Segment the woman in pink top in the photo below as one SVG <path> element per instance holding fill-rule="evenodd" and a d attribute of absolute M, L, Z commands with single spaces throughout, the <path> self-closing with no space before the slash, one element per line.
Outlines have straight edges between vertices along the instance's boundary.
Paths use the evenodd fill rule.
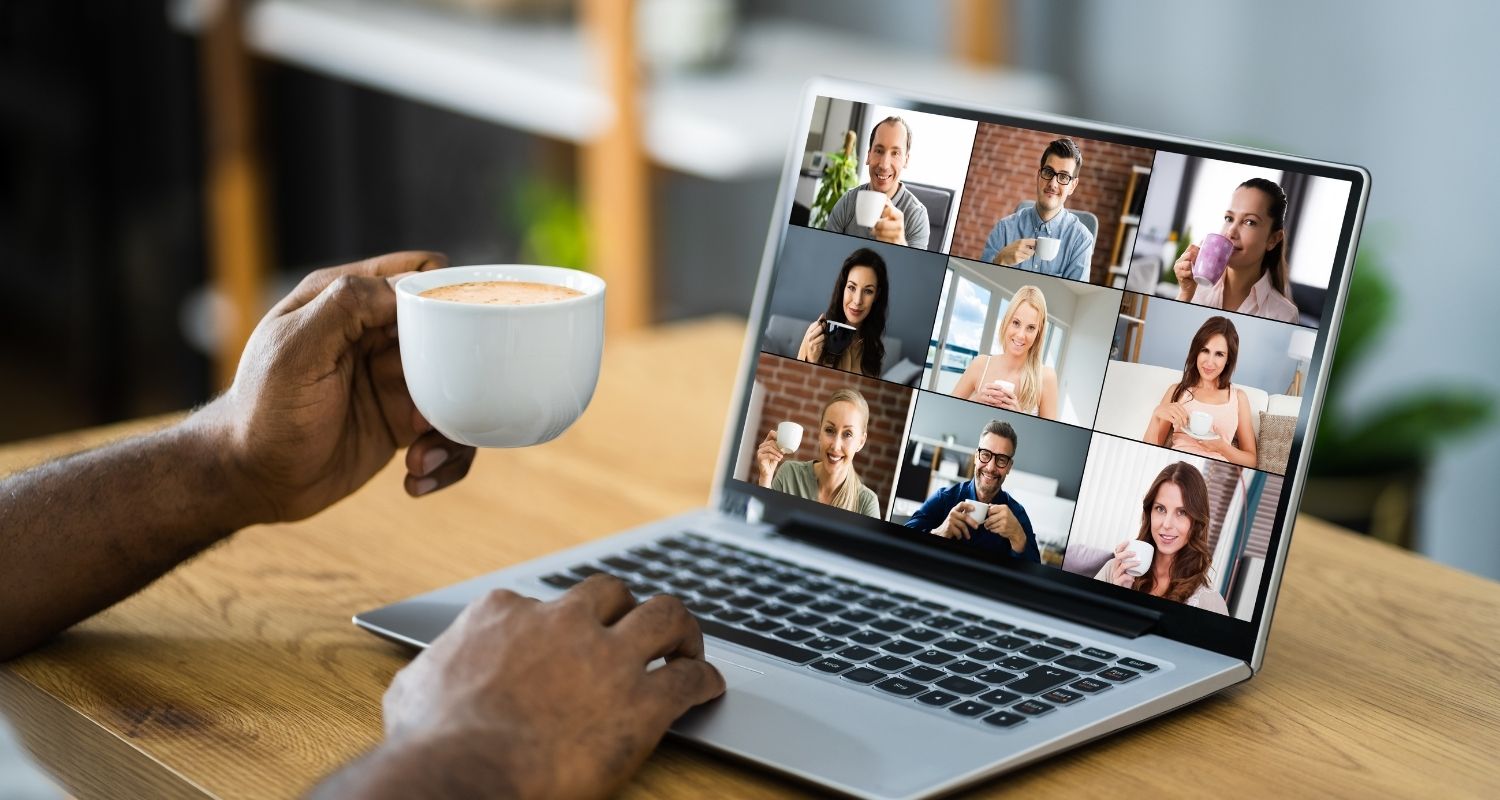
<path fill-rule="evenodd" d="M 1205 321 L 1193 338 L 1185 363 L 1182 380 L 1168 387 L 1159 405 L 1154 409 L 1143 439 L 1148 443 L 1170 447 L 1180 451 L 1223 460 L 1250 468 L 1256 467 L 1257 454 L 1250 406 L 1246 394 L 1232 386 L 1231 377 L 1237 361 L 1239 338 L 1233 323 L 1225 317 L 1215 316 Z M 1191 414 L 1202 411 L 1212 416 L 1211 434 L 1201 437 L 1189 432 Z"/>
<path fill-rule="evenodd" d="M 1199 289 L 1192 277 L 1192 268 L 1200 249 L 1191 244 L 1173 266 L 1179 287 L 1178 300 L 1293 323 L 1299 323 L 1300 313 L 1291 296 L 1285 225 L 1287 195 L 1280 185 L 1263 178 L 1251 178 L 1237 187 L 1226 210 L 1220 233 L 1231 241 L 1233 248 L 1225 272 L 1214 285 Z"/>

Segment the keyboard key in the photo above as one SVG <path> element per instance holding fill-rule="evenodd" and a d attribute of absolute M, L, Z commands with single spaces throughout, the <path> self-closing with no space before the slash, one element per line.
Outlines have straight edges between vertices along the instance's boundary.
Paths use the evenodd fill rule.
<path fill-rule="evenodd" d="M 1015 673 L 997 669 L 989 669 L 974 676 L 978 679 L 994 685 L 1004 684 L 1018 677 Z"/>
<path fill-rule="evenodd" d="M 1117 654 L 1094 647 L 1087 647 L 1080 652 L 1084 655 L 1092 658 L 1109 661 L 1115 658 Z"/>
<path fill-rule="evenodd" d="M 670 537 L 659 540 L 655 543 L 658 547 L 664 547 L 672 549 L 682 549 L 691 545 L 688 541 L 680 537 Z"/>
<path fill-rule="evenodd" d="M 1107 666 L 1102 662 L 1098 661 L 1078 655 L 1070 655 L 1059 659 L 1055 662 L 1058 666 L 1079 672 L 1087 673 L 1096 671 Z"/>
<path fill-rule="evenodd" d="M 1090 694 L 1099 692 L 1110 688 L 1110 684 L 1091 678 L 1085 678 L 1070 684 L 1070 687 Z"/>
<path fill-rule="evenodd" d="M 778 598 L 780 602 L 792 605 L 802 605 L 817 599 L 814 595 L 808 594 L 804 592 L 789 592 L 782 595 Z"/>
<path fill-rule="evenodd" d="M 897 619 L 887 618 L 883 618 L 869 624 L 871 627 L 888 633 L 898 633 L 910 627 L 910 624 Z"/>
<path fill-rule="evenodd" d="M 963 695 L 973 695 L 985 690 L 986 685 L 977 681 L 958 676 L 950 676 L 935 683 L 937 688 Z"/>
<path fill-rule="evenodd" d="M 975 648 L 974 644 L 963 639 L 949 638 L 935 643 L 933 647 L 955 653 L 963 653 Z"/>
<path fill-rule="evenodd" d="M 1123 682 L 1128 681 L 1137 677 L 1139 673 L 1119 667 L 1112 667 L 1096 674 L 1097 676 L 1114 682 Z"/>
<path fill-rule="evenodd" d="M 1119 660 L 1119 665 L 1135 670 L 1149 672 L 1154 671 L 1158 668 L 1155 664 L 1131 657 L 1127 657 Z"/>
<path fill-rule="evenodd" d="M 845 636 L 858 630 L 856 626 L 844 622 L 834 621 L 818 627 L 819 630 L 831 636 Z"/>
<path fill-rule="evenodd" d="M 982 620 L 980 624 L 1003 632 L 1013 630 L 1015 626 L 1011 624 L 995 619 L 990 618 Z"/>
<path fill-rule="evenodd" d="M 750 622 L 745 623 L 745 627 L 755 631 L 764 633 L 774 631 L 784 627 L 782 623 L 776 620 L 764 618 L 758 618 Z"/>
<path fill-rule="evenodd" d="M 764 582 L 760 582 L 751 585 L 746 588 L 747 591 L 766 598 L 775 598 L 783 592 L 783 587 L 778 585 Z"/>
<path fill-rule="evenodd" d="M 868 622 L 877 618 L 876 614 L 872 612 L 860 609 L 853 609 L 838 615 L 840 618 L 850 622 L 861 624 Z"/>
<path fill-rule="evenodd" d="M 1003 669 L 1016 672 L 1023 672 L 1036 666 L 1037 662 L 1016 656 L 1012 656 L 997 662 L 996 666 Z"/>
<path fill-rule="evenodd" d="M 885 611 L 897 607 L 899 603 L 891 599 L 879 597 L 875 597 L 861 602 L 861 605 L 869 609 L 877 611 Z"/>
<path fill-rule="evenodd" d="M 713 614 L 714 617 L 729 623 L 739 623 L 751 618 L 753 616 L 746 612 L 735 609 L 721 608 L 721 610 Z"/>
<path fill-rule="evenodd" d="M 963 660 L 946 666 L 947 671 L 960 675 L 971 675 L 983 670 L 986 666 L 977 662 L 967 660 Z"/>
<path fill-rule="evenodd" d="M 889 596 L 901 602 L 906 603 L 915 602 L 917 598 L 911 595 L 893 591 L 888 593 Z"/>
<path fill-rule="evenodd" d="M 821 652 L 828 652 L 839 648 L 845 646 L 844 642 L 840 640 L 825 636 L 818 636 L 801 643 L 805 646 Z"/>
<path fill-rule="evenodd" d="M 927 620 L 923 623 L 927 627 L 944 631 L 953 629 L 962 625 L 962 621 L 949 617 L 943 616 L 939 616 Z"/>
<path fill-rule="evenodd" d="M 1039 694 L 1059 685 L 1078 678 L 1078 674 L 1048 666 L 1041 666 L 1032 670 L 1020 679 L 1006 686 L 1010 690 L 1025 695 L 1034 695 Z"/>
<path fill-rule="evenodd" d="M 722 609 L 718 604 L 702 600 L 689 600 L 684 605 L 695 615 L 702 616 L 710 615 Z"/>
<path fill-rule="evenodd" d="M 644 561 L 655 561 L 663 557 L 664 553 L 658 550 L 647 547 L 638 547 L 627 551 L 632 555 Z"/>
<path fill-rule="evenodd" d="M 862 645 L 875 646 L 887 641 L 890 637 L 884 634 L 868 630 L 864 630 L 850 636 L 850 640 Z"/>
<path fill-rule="evenodd" d="M 829 657 L 812 662 L 810 666 L 814 669 L 825 673 L 834 674 L 841 672 L 853 666 L 852 664 L 837 658 Z"/>
<path fill-rule="evenodd" d="M 717 578 L 724 573 L 723 569 L 716 565 L 709 563 L 702 564 L 690 565 L 688 568 L 691 572 L 702 578 L 709 579 Z"/>
<path fill-rule="evenodd" d="M 828 622 L 827 618 L 820 615 L 803 612 L 791 615 L 785 618 L 787 623 L 807 627 L 814 627 Z"/>
<path fill-rule="evenodd" d="M 1007 705 L 1021 699 L 1021 695 L 1001 689 L 996 689 L 979 696 L 979 700 L 996 705 Z"/>
<path fill-rule="evenodd" d="M 1059 637 L 1052 637 L 1045 640 L 1046 643 L 1066 650 L 1076 649 L 1079 645 L 1079 643 Z"/>
<path fill-rule="evenodd" d="M 856 589 L 845 589 L 833 593 L 831 596 L 840 601 L 848 603 L 855 603 L 867 599 L 867 595 L 863 592 Z"/>
<path fill-rule="evenodd" d="M 996 648 L 1004 650 L 1014 650 L 1029 644 L 1028 640 L 1012 635 L 1007 634 L 995 637 L 989 640 L 989 644 Z"/>
<path fill-rule="evenodd" d="M 912 621 L 922 619 L 932 615 L 932 612 L 917 606 L 907 606 L 892 610 L 891 615 L 901 619 Z"/>
<path fill-rule="evenodd" d="M 1001 711 L 984 718 L 983 721 L 988 724 L 1004 728 L 1012 727 L 1025 721 L 1025 718 L 1019 715 L 1005 711 Z"/>
<path fill-rule="evenodd" d="M 763 603 L 762 599 L 747 595 L 738 595 L 728 599 L 726 603 L 731 606 L 741 609 L 748 610 L 755 608 Z"/>
<path fill-rule="evenodd" d="M 904 659 L 893 656 L 884 656 L 869 663 L 870 667 L 892 672 L 900 671 L 912 666 L 912 662 Z"/>
<path fill-rule="evenodd" d="M 709 586 L 699 591 L 700 595 L 711 599 L 720 600 L 729 597 L 734 594 L 733 589 L 722 586 Z"/>
<path fill-rule="evenodd" d="M 1032 629 L 1017 628 L 1012 631 L 1017 635 L 1027 637 L 1033 639 L 1043 639 L 1047 637 L 1046 633 Z"/>
<path fill-rule="evenodd" d="M 968 653 L 967 657 L 978 661 L 991 662 L 998 660 L 1006 655 L 1003 651 L 989 647 L 981 647 Z"/>
<path fill-rule="evenodd" d="M 977 640 L 984 640 L 996 635 L 996 631 L 976 625 L 969 625 L 958 629 L 953 633 L 957 636 Z"/>
<path fill-rule="evenodd" d="M 862 684 L 869 684 L 886 677 L 886 674 L 874 669 L 862 666 L 851 670 L 842 675 L 843 678 Z"/>
<path fill-rule="evenodd" d="M 954 655 L 944 652 L 936 650 L 927 650 L 915 656 L 915 658 L 922 663 L 935 666 L 944 664 L 955 659 Z"/>
<path fill-rule="evenodd" d="M 1023 714 L 1034 716 L 1038 716 L 1049 712 L 1053 710 L 1054 706 L 1035 700 L 1028 700 L 1014 706 L 1013 710 L 1018 711 Z"/>
<path fill-rule="evenodd" d="M 577 564 L 568 570 L 581 578 L 586 578 L 596 574 L 606 573 L 606 571 L 596 566 L 589 564 Z"/>
<path fill-rule="evenodd" d="M 927 705 L 941 707 L 954 702 L 960 699 L 957 695 L 941 691 L 931 691 L 917 697 L 917 701 Z"/>
<path fill-rule="evenodd" d="M 807 581 L 801 585 L 806 591 L 815 595 L 821 595 L 835 588 L 833 584 L 819 581 Z"/>
<path fill-rule="evenodd" d="M 940 632 L 924 628 L 914 628 L 904 633 L 903 636 L 908 639 L 922 643 L 927 643 L 942 637 Z"/>
<path fill-rule="evenodd" d="M 663 581 L 675 574 L 669 569 L 647 568 L 639 573 L 642 577 L 652 580 L 659 581 Z"/>
<path fill-rule="evenodd" d="M 1080 693 L 1061 688 L 1057 688 L 1040 696 L 1042 699 L 1060 705 L 1065 705 L 1076 701 L 1084 697 Z"/>
<path fill-rule="evenodd" d="M 754 583 L 754 579 L 746 575 L 727 575 L 719 579 L 720 583 L 728 586 L 737 587 L 742 587 Z M 649 576 L 649 572 L 641 574 Z"/>
<path fill-rule="evenodd" d="M 698 618 L 700 629 L 705 636 L 711 636 L 779 658 L 800 664 L 804 664 L 819 657 L 819 653 L 813 650 L 739 629 L 710 618 Z"/>
<path fill-rule="evenodd" d="M 938 612 L 948 611 L 949 607 L 939 602 L 928 600 L 919 600 L 917 604 L 925 608 Z"/>
<path fill-rule="evenodd" d="M 837 652 L 837 656 L 853 661 L 864 661 L 879 655 L 876 651 L 859 645 L 853 645 Z"/>
<path fill-rule="evenodd" d="M 762 606 L 757 610 L 760 615 L 767 617 L 780 618 L 792 613 L 796 610 L 790 606 L 778 603 L 771 603 Z"/>
<path fill-rule="evenodd" d="M 567 589 L 581 582 L 578 578 L 560 573 L 544 576 L 540 580 L 544 583 L 555 588 L 562 589 Z"/>
<path fill-rule="evenodd" d="M 822 614 L 835 614 L 845 610 L 848 607 L 840 603 L 829 601 L 821 601 L 808 606 L 808 610 Z"/>
<path fill-rule="evenodd" d="M 767 580 L 783 585 L 788 585 L 800 582 L 809 576 L 804 574 L 799 570 L 789 570 L 780 572 L 769 576 Z"/>
<path fill-rule="evenodd" d="M 942 671 L 926 666 L 916 666 L 904 672 L 903 674 L 915 681 L 929 683 L 945 676 Z"/>
<path fill-rule="evenodd" d="M 950 711 L 956 714 L 967 717 L 975 717 L 992 710 L 992 706 L 987 705 L 970 700 L 958 704 L 949 708 Z"/>
<path fill-rule="evenodd" d="M 911 697 L 927 690 L 927 686 L 899 677 L 892 677 L 878 683 L 875 688 L 903 697 Z"/>
<path fill-rule="evenodd" d="M 789 641 L 798 642 L 813 637 L 813 633 L 804 629 L 790 627 L 776 631 L 774 635 L 778 638 Z"/>
<path fill-rule="evenodd" d="M 667 583 L 676 590 L 682 592 L 693 592 L 705 587 L 706 584 L 694 578 L 690 578 L 681 576 L 675 576 L 668 579 Z"/>
<path fill-rule="evenodd" d="M 924 649 L 922 646 L 905 640 L 895 640 L 881 646 L 881 649 L 897 655 L 909 655 L 913 653 L 919 652 Z"/>
<path fill-rule="evenodd" d="M 1059 649 L 1038 644 L 1026 648 L 1020 651 L 1020 654 L 1040 661 L 1047 661 L 1061 655 L 1063 651 Z M 766 613 L 763 608 L 761 613 Z"/>
<path fill-rule="evenodd" d="M 980 615 L 974 614 L 970 612 L 958 610 L 950 611 L 951 616 L 958 618 L 958 619 L 970 622 L 979 622 L 983 619 Z"/>

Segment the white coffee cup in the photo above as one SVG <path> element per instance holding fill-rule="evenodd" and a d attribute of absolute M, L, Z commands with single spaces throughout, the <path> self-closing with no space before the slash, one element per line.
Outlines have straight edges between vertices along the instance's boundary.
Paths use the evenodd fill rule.
<path fill-rule="evenodd" d="M 981 526 L 988 515 L 991 504 L 975 501 L 966 501 L 969 505 L 968 518 L 975 527 Z"/>
<path fill-rule="evenodd" d="M 1060 239 L 1048 237 L 1037 237 L 1035 256 L 1038 260 L 1045 261 L 1049 261 L 1053 259 L 1058 255 L 1060 248 Z"/>
<path fill-rule="evenodd" d="M 1145 573 L 1150 568 L 1154 555 L 1154 548 L 1149 542 L 1137 539 L 1129 542 L 1127 554 L 1134 555 L 1137 560 L 1137 565 L 1126 570 L 1127 574 L 1138 577 Z"/>
<path fill-rule="evenodd" d="M 855 219 L 858 225 L 869 228 L 874 226 L 882 215 L 888 198 L 885 193 L 873 190 L 860 190 L 856 196 Z"/>
<path fill-rule="evenodd" d="M 1196 411 L 1191 413 L 1190 417 L 1189 428 L 1192 433 L 1199 436 L 1208 436 L 1212 431 L 1212 414 L 1202 411 Z"/>
<path fill-rule="evenodd" d="M 783 421 L 777 426 L 776 435 L 777 444 L 784 454 L 795 453 L 800 446 L 804 432 L 803 428 L 800 424 L 789 421 Z"/>
<path fill-rule="evenodd" d="M 995 386 L 1014 396 L 1016 387 L 1013 382 L 1001 379 L 996 379 L 993 383 Z"/>
<path fill-rule="evenodd" d="M 597 383 L 603 344 L 605 282 L 597 276 L 571 269 L 528 265 L 479 265 L 448 268 L 410 275 L 396 283 L 398 336 L 405 382 L 418 410 L 441 434 L 458 443 L 489 447 L 522 447 L 550 441 L 568 428 L 588 406 Z M 522 281 L 559 285 L 581 292 L 581 296 L 530 305 L 476 304 L 422 297 L 420 293 L 444 285 L 484 281 Z"/>

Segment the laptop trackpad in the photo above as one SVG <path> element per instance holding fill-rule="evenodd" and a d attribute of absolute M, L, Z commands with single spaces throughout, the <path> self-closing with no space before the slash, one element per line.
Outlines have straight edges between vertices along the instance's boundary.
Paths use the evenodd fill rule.
<path fill-rule="evenodd" d="M 728 690 L 765 676 L 763 672 L 747 667 L 713 654 L 709 654 L 705 658 L 718 669 L 725 681 Z"/>

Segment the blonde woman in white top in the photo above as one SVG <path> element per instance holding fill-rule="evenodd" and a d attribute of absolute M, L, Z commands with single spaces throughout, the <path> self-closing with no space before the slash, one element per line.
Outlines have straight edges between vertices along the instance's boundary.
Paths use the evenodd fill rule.
<path fill-rule="evenodd" d="M 1046 301 L 1040 289 L 1028 284 L 1015 293 L 1000 324 L 1000 350 L 992 355 L 979 355 L 972 360 L 954 388 L 953 396 L 1001 408 L 1054 420 L 1058 418 L 1058 384 L 1055 370 L 1043 364 L 1041 351 L 1045 338 L 1047 319 Z M 1008 390 L 997 381 L 1004 381 L 1015 388 Z"/>

